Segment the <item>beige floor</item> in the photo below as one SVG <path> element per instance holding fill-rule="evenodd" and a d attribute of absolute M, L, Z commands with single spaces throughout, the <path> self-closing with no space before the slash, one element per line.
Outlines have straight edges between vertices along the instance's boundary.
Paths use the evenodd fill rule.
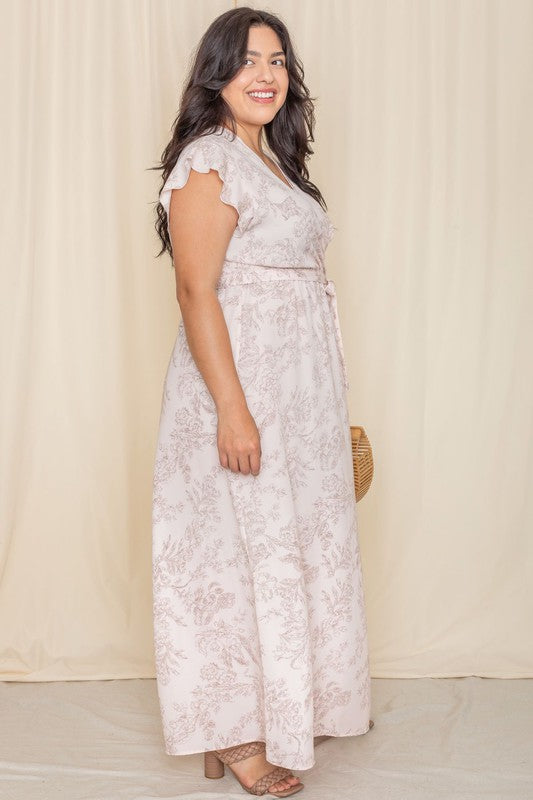
<path fill-rule="evenodd" d="M 471 677 L 458 679 L 372 680 L 372 716 L 376 726 L 363 736 L 329 740 L 316 746 L 316 765 L 310 770 L 297 772 L 306 786 L 297 796 L 303 800 L 481 800 L 533 800 L 533 680 L 499 680 Z M 173 757 L 163 754 L 155 680 L 112 680 L 36 683 L 0 682 L 0 799 L 5 800 L 146 800 L 154 798 L 192 798 L 199 800 L 248 797 L 228 771 L 223 779 L 215 781 L 204 779 L 201 755 Z"/>

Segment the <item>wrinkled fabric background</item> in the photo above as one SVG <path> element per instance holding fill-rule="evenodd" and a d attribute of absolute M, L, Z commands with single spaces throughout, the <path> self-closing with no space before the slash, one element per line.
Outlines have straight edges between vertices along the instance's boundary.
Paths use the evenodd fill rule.
<path fill-rule="evenodd" d="M 295 771 L 305 785 L 300 797 L 310 800 L 452 800 L 529 800 L 533 795 L 533 758 L 531 752 L 531 720 L 533 716 L 533 682 L 529 680 L 490 680 L 472 677 L 461 679 L 373 679 L 372 686 L 374 728 L 362 736 L 330 739 L 315 747 L 316 763 L 312 769 Z M 222 780 L 207 780 L 203 773 L 203 757 L 199 754 L 175 757 L 164 754 L 155 680 L 130 680 L 0 684 L 0 710 L 2 717 L 0 772 L 0 795 L 7 800 L 39 800 L 66 796 L 70 800 L 141 800 L 187 798 L 205 800 L 241 800 L 247 796 L 228 769 Z"/>
<path fill-rule="evenodd" d="M 364 425 L 373 446 L 376 468 L 373 486 L 359 506 L 359 530 L 368 615 L 372 677 L 470 676 L 519 678 L 532 677 L 531 596 L 533 473 L 531 310 L 533 287 L 531 40 L 533 6 L 528 0 L 401 3 L 309 0 L 268 3 L 282 15 L 293 35 L 318 112 L 310 175 L 324 192 L 337 233 L 327 253 L 328 274 L 335 282 L 350 382 L 350 422 Z M 162 383 L 179 316 L 169 258 L 159 258 L 152 217 L 161 179 L 153 167 L 169 138 L 188 59 L 211 20 L 233 3 L 211 0 L 95 0 L 84 4 L 67 1 L 2 2 L 0 64 L 4 117 L 1 234 L 0 397 L 0 636 L 1 676 L 7 681 L 59 681 L 76 679 L 153 678 L 150 535 L 151 477 Z"/>

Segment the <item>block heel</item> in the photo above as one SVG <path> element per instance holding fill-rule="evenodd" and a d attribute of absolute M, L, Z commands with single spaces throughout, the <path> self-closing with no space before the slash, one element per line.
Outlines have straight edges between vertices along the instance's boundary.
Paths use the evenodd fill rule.
<path fill-rule="evenodd" d="M 224 763 L 219 759 L 214 751 L 209 751 L 204 753 L 204 774 L 206 778 L 217 779 L 224 777 L 225 772 Z"/>

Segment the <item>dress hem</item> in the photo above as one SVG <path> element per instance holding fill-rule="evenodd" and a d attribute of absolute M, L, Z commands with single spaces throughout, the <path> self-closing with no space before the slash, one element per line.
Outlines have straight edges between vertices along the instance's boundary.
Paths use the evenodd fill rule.
<path fill-rule="evenodd" d="M 328 736 L 334 738 L 345 738 L 345 737 L 362 735 L 366 734 L 370 729 L 370 725 L 369 723 L 365 729 L 343 734 L 334 733 L 329 733 L 325 731 L 314 733 L 313 738 L 321 736 Z M 183 751 L 179 752 L 171 751 L 165 748 L 165 754 L 171 756 L 197 755 L 202 754 L 207 751 L 203 750 Z M 302 766 L 282 764 L 276 765 L 292 769 L 303 770 L 310 769 L 316 764 L 314 759 L 312 763 Z M 229 747 L 233 747 L 244 742 L 240 741 L 230 745 L 225 744 L 223 749 Z M 208 752 L 218 748 L 216 746 L 210 748 Z M 264 741 L 263 739 L 259 738 L 253 741 Z"/>

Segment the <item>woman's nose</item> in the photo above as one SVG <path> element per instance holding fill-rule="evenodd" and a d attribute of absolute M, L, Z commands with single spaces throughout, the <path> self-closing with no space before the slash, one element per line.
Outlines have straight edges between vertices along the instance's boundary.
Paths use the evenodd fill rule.
<path fill-rule="evenodd" d="M 270 83 L 273 79 L 273 75 L 271 67 L 268 63 L 264 63 L 259 65 L 259 77 L 262 77 Z"/>

